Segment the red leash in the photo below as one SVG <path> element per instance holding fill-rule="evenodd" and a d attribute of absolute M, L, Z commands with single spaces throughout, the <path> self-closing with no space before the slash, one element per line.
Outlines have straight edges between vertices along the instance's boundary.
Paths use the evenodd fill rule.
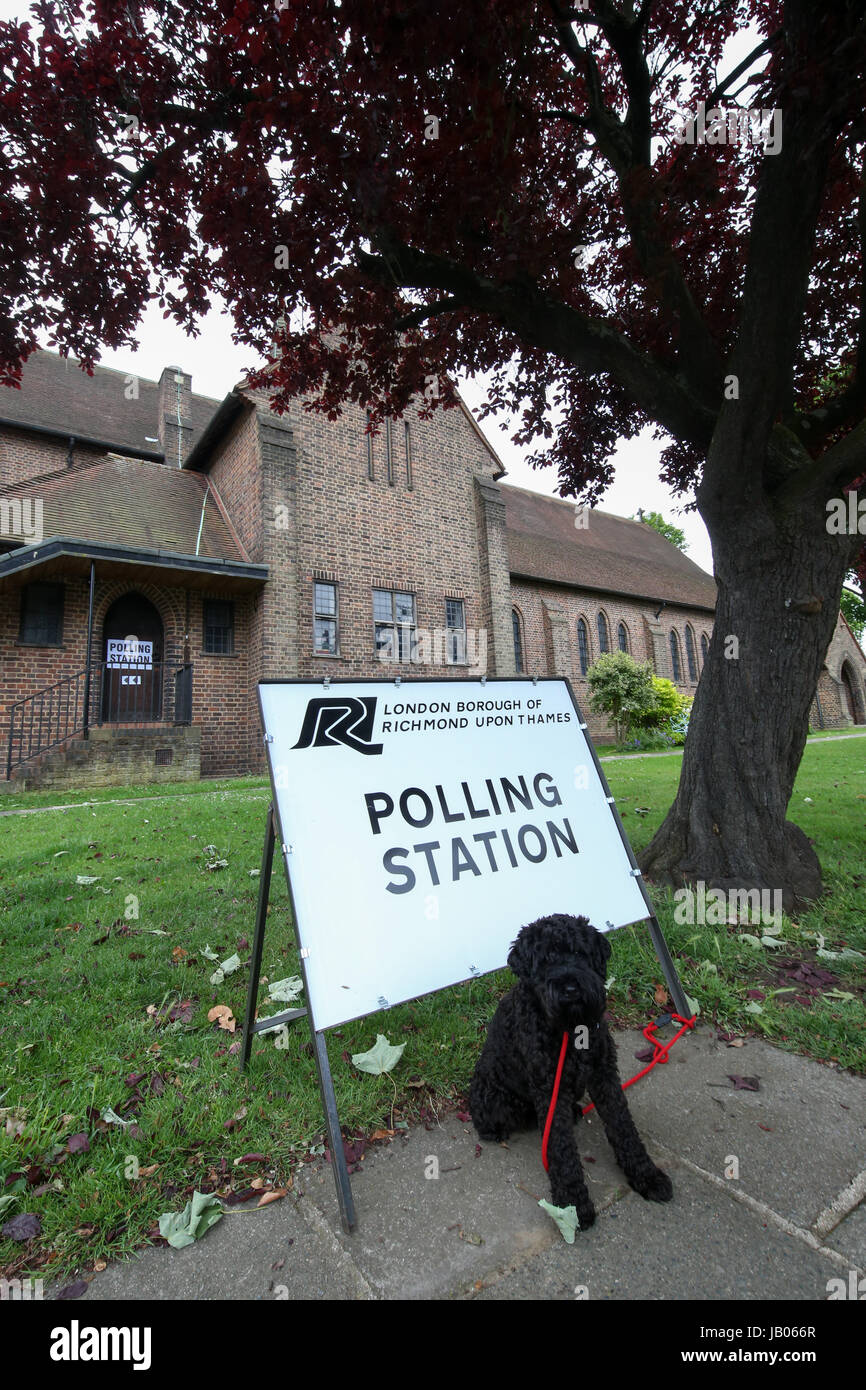
<path fill-rule="evenodd" d="M 651 1023 L 642 1030 L 644 1036 L 654 1049 L 653 1058 L 640 1072 L 622 1084 L 622 1090 L 626 1089 L 647 1074 L 658 1064 L 667 1062 L 669 1051 L 677 1040 L 686 1032 L 695 1027 L 697 1016 L 687 1019 L 677 1014 L 671 1014 L 671 1019 L 683 1025 L 669 1042 L 663 1044 L 654 1036 L 659 1023 Z M 563 1038 L 553 1090 L 542 1141 L 542 1161 L 546 1172 L 548 1169 L 547 1148 L 560 1086 L 562 1072 L 570 1035 L 565 1031 Z M 594 1102 L 582 1108 L 581 1114 L 585 1115 L 595 1108 Z"/>

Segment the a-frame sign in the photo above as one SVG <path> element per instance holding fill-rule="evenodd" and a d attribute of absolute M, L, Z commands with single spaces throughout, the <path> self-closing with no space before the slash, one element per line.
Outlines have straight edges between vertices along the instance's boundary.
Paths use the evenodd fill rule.
<path fill-rule="evenodd" d="M 523 924 L 557 911 L 585 915 L 602 932 L 646 920 L 676 1011 L 688 1017 L 687 1001 L 571 686 L 561 678 L 398 679 L 355 681 L 263 681 L 258 689 L 273 797 L 267 820 L 241 1057 L 245 1068 L 255 1033 L 306 1016 L 310 1023 L 343 1225 L 351 1232 L 355 1217 L 324 1033 L 330 1027 L 504 967 L 510 944 Z M 307 1004 L 256 1023 L 255 1014 L 274 850 L 277 844 L 283 856 Z"/>

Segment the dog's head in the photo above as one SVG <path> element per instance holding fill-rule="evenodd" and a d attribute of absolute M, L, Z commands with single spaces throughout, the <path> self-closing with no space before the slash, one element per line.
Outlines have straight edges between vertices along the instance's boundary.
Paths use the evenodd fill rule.
<path fill-rule="evenodd" d="M 605 935 L 597 931 L 586 918 L 557 914 L 539 920 L 523 928 L 514 942 L 508 957 L 508 965 L 521 981 L 533 989 L 548 1019 L 557 1027 L 571 1029 L 581 1024 L 594 1025 L 602 1018 L 606 1002 L 605 986 L 606 965 L 611 953 L 610 945 Z"/>

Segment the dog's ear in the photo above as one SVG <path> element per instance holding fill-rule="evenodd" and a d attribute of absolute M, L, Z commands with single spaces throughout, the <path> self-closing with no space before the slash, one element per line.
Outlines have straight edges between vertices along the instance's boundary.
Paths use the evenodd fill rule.
<path fill-rule="evenodd" d="M 512 944 L 507 960 L 507 965 L 518 978 L 526 978 L 531 975 L 533 954 L 529 937 L 524 927 Z"/>
<path fill-rule="evenodd" d="M 605 975 L 607 963 L 611 955 L 611 946 L 606 934 L 600 932 L 596 929 L 594 944 L 595 966 L 599 974 Z"/>

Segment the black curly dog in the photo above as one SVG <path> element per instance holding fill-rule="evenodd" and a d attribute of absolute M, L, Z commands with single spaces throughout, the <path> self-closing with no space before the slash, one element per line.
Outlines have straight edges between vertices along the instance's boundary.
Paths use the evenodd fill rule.
<path fill-rule="evenodd" d="M 558 1207 L 575 1206 L 581 1230 L 591 1226 L 596 1215 L 583 1175 L 573 1127 L 580 1116 L 580 1101 L 586 1091 L 595 1105 L 618 1162 L 633 1189 L 648 1200 L 669 1201 L 674 1193 L 669 1176 L 653 1164 L 637 1131 L 620 1084 L 614 1044 L 604 1018 L 606 966 L 611 944 L 585 918 L 556 914 L 523 927 L 512 946 L 507 963 L 520 981 L 501 1001 L 489 1026 L 487 1038 L 473 1076 L 470 1091 L 470 1115 L 482 1141 L 505 1141 L 513 1130 L 545 1127 L 564 1033 L 584 1024 L 586 1031 L 569 1040 L 548 1147 L 551 1202 Z"/>

